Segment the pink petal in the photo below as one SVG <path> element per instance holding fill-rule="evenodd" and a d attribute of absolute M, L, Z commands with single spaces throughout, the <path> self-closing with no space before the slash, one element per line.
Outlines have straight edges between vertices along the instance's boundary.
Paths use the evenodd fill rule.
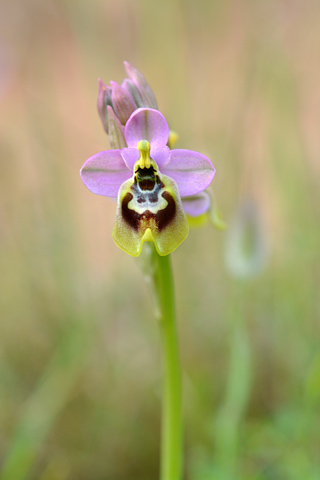
<path fill-rule="evenodd" d="M 209 210 L 210 204 L 210 198 L 207 192 L 201 192 L 197 194 L 189 197 L 185 197 L 182 199 L 182 203 L 184 210 L 189 216 L 194 217 L 198 216 L 204 213 Z"/>
<path fill-rule="evenodd" d="M 125 138 L 129 147 L 137 147 L 138 142 L 141 140 L 146 140 L 150 142 L 152 148 L 157 147 L 164 147 L 167 143 L 169 135 L 169 127 L 163 115 L 157 110 L 146 108 L 141 108 L 134 111 L 125 126 Z"/>
<path fill-rule="evenodd" d="M 178 186 L 181 197 L 193 195 L 203 191 L 211 182 L 215 174 L 215 170 L 209 159 L 205 156 L 197 152 L 181 149 L 175 149 L 170 151 L 170 162 L 161 169 L 162 173 L 174 179 Z"/>
<path fill-rule="evenodd" d="M 140 156 L 140 154 L 137 148 L 125 148 L 121 150 L 122 159 L 123 158 L 127 166 L 130 170 L 133 170 L 134 165 L 139 158 Z"/>
<path fill-rule="evenodd" d="M 112 197 L 116 197 L 119 189 L 123 182 L 127 180 L 132 176 L 132 172 L 127 167 L 120 153 L 120 150 L 109 150 L 107 151 L 102 151 L 91 157 L 85 162 L 80 172 L 81 177 L 85 186 L 93 193 L 100 195 Z"/>
<path fill-rule="evenodd" d="M 150 153 L 150 157 L 155 161 L 160 169 L 169 162 L 170 158 L 170 151 L 169 147 L 165 146 L 167 147 L 156 148 L 152 148 Z"/>

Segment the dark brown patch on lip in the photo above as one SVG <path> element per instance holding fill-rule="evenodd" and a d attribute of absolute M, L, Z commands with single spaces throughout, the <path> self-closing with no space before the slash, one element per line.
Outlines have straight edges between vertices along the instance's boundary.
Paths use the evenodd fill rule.
<path fill-rule="evenodd" d="M 162 192 L 162 196 L 168 203 L 168 205 L 163 209 L 158 211 L 156 215 L 156 219 L 158 231 L 162 230 L 171 223 L 172 219 L 173 220 L 176 213 L 176 204 L 172 196 L 166 191 Z"/>
<path fill-rule="evenodd" d="M 139 221 L 141 214 L 140 214 L 134 210 L 128 208 L 128 204 L 133 198 L 133 196 L 129 191 L 125 196 L 122 201 L 121 208 L 122 216 L 126 223 L 131 226 L 134 230 L 138 231 L 139 229 Z"/>
<path fill-rule="evenodd" d="M 132 227 L 135 231 L 139 231 L 141 225 L 143 228 L 143 233 L 150 225 L 155 224 L 158 232 L 160 232 L 168 226 L 173 220 L 176 213 L 176 205 L 174 199 L 169 192 L 165 191 L 162 193 L 162 197 L 169 203 L 165 208 L 160 210 L 155 214 L 150 211 L 151 210 L 146 210 L 141 214 L 132 209 L 128 207 L 129 202 L 133 199 L 133 195 L 129 192 L 125 195 L 122 201 L 121 207 L 122 217 L 127 224 Z"/>
<path fill-rule="evenodd" d="M 144 179 L 139 182 L 139 185 L 142 190 L 153 190 L 155 186 L 155 180 L 153 179 Z"/>

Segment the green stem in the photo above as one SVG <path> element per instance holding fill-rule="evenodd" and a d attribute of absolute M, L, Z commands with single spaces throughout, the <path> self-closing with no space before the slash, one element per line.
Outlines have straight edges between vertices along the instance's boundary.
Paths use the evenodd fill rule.
<path fill-rule="evenodd" d="M 173 278 L 171 268 L 170 256 L 159 256 L 154 248 L 152 256 L 153 275 L 155 290 L 159 312 L 159 322 L 161 335 L 163 362 L 163 386 L 162 397 L 163 401 L 162 422 L 161 455 L 161 469 L 160 476 L 161 480 L 180 480 L 182 469 L 182 406 L 181 383 L 181 372 L 179 358 L 178 342 L 175 315 Z"/>

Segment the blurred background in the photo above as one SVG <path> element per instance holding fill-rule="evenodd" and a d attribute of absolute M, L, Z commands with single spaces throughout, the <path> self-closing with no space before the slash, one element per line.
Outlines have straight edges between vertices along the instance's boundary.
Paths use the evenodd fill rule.
<path fill-rule="evenodd" d="M 158 331 L 151 296 L 137 262 L 117 248 L 111 238 L 115 206 L 109 199 L 91 194 L 81 183 L 78 171 L 88 156 L 110 147 L 96 110 L 97 80 L 121 82 L 125 75 L 123 60 L 129 61 L 145 75 L 171 128 L 181 135 L 177 147 L 200 151 L 211 158 L 217 170 L 213 185 L 216 201 L 229 228 L 222 233 L 209 224 L 191 231 L 189 237 L 173 255 L 182 364 L 184 369 L 185 473 L 186 480 L 320 480 L 320 299 L 320 224 L 320 5 L 318 0 L 188 0 L 138 1 L 122 0 L 19 0 L 2 2 L 0 9 L 0 269 L 0 436 L 1 480 L 150 480 L 158 477 L 160 421 L 161 368 Z"/>

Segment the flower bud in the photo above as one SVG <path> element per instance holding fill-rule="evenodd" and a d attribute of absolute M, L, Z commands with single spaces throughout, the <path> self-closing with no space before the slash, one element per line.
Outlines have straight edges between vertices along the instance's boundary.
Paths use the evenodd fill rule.
<path fill-rule="evenodd" d="M 169 133 L 169 137 L 167 145 L 171 150 L 178 140 L 179 138 L 179 134 L 176 132 L 172 130 L 170 130 Z"/>
<path fill-rule="evenodd" d="M 111 106 L 107 106 L 108 129 L 109 135 L 109 139 L 110 145 L 112 149 L 119 149 L 127 147 L 124 135 L 124 128 L 117 116 L 115 114 Z"/>
<path fill-rule="evenodd" d="M 124 62 L 125 68 L 128 75 L 138 90 L 141 96 L 143 104 L 141 107 L 151 108 L 154 109 L 158 109 L 157 101 L 153 93 L 144 76 L 140 72 L 127 62 Z"/>
<path fill-rule="evenodd" d="M 136 108 L 143 108 L 144 104 L 140 93 L 138 89 L 132 80 L 125 78 L 122 83 L 121 86 L 128 92 L 129 92 L 134 101 L 136 105 Z"/>
<path fill-rule="evenodd" d="M 113 109 L 115 113 L 120 121 L 122 125 L 125 125 L 130 116 L 136 109 L 136 105 L 130 93 L 123 88 L 115 82 L 111 81 L 111 96 Z"/>
<path fill-rule="evenodd" d="M 111 87 L 108 86 L 104 84 L 100 78 L 99 77 L 98 84 L 98 89 L 97 106 L 98 112 L 102 122 L 105 131 L 108 133 L 108 124 L 107 107 L 108 105 L 112 107 L 112 102 L 111 95 L 112 91 Z"/>
<path fill-rule="evenodd" d="M 109 134 L 109 128 L 108 111 L 111 111 L 106 107 L 111 107 L 114 114 L 111 121 L 114 129 L 116 117 L 119 121 L 113 132 L 113 137 L 110 141 L 110 145 L 119 143 L 116 139 L 119 124 L 124 126 L 134 111 L 139 108 L 147 108 L 158 109 L 155 97 L 150 87 L 142 74 L 128 63 L 124 62 L 127 73 L 130 78 L 125 78 L 121 85 L 111 81 L 109 86 L 105 85 L 100 78 L 99 80 L 97 106 L 100 117 L 105 131 Z"/>

